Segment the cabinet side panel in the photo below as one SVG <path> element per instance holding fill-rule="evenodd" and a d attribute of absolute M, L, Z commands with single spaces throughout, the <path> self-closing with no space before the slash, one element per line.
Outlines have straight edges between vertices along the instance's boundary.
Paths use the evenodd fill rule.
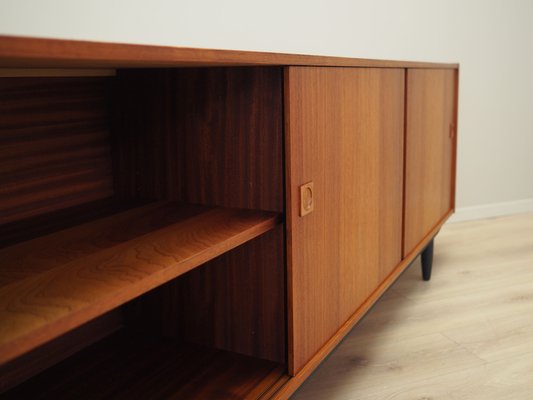
<path fill-rule="evenodd" d="M 405 257 L 442 219 L 453 207 L 455 132 L 456 70 L 439 70 L 409 69 L 407 77 L 406 147 L 405 223 L 404 244 L 403 253 Z"/>
<path fill-rule="evenodd" d="M 287 191 L 290 205 L 287 209 L 289 334 L 289 373 L 296 374 L 357 310 L 401 259 L 404 74 L 402 69 L 368 69 L 291 67 L 286 70 L 286 113 Z M 314 212 L 300 217 L 300 186 L 313 181 Z"/>
<path fill-rule="evenodd" d="M 283 228 L 280 226 L 274 230 L 222 256 L 185 276 L 175 284 L 180 297 L 179 305 L 180 315 L 178 322 L 181 333 L 186 341 L 190 341 L 286 364 L 286 343 L 284 258 L 283 243 L 284 239 Z"/>

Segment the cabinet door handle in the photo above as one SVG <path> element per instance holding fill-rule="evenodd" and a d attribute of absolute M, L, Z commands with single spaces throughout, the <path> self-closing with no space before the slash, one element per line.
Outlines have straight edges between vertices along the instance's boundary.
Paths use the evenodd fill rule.
<path fill-rule="evenodd" d="M 314 201 L 313 182 L 310 182 L 300 186 L 300 216 L 302 217 L 310 213 L 314 210 Z"/>
<path fill-rule="evenodd" d="M 449 138 L 451 139 L 455 138 L 456 128 L 454 123 L 450 123 L 449 128 Z"/>

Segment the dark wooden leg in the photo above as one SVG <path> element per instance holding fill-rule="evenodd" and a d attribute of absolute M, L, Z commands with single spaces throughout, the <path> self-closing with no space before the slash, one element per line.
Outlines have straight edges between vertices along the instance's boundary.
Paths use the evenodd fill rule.
<path fill-rule="evenodd" d="M 430 281 L 432 268 L 433 258 L 434 240 L 433 238 L 422 252 L 421 255 L 422 272 L 423 280 Z"/>

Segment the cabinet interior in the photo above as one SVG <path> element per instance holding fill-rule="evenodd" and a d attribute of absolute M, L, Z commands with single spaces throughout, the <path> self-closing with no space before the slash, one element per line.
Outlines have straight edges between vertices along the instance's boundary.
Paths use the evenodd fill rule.
<path fill-rule="evenodd" d="M 0 298 L 4 328 L 0 329 L 0 391 L 13 398 L 39 393 L 53 397 L 96 398 L 110 396 L 124 398 L 160 390 L 161 397 L 185 395 L 212 398 L 220 394 L 257 397 L 285 376 L 286 350 L 282 88 L 282 69 L 278 67 L 223 67 L 219 68 L 120 69 L 110 76 L 21 76 L 0 78 L 0 180 L 3 199 L 0 211 Z M 121 370 L 120 379 L 111 379 L 115 370 Z"/>

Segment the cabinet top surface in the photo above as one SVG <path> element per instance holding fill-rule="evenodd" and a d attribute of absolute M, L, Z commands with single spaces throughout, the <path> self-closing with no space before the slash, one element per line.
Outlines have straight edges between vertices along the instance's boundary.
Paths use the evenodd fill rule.
<path fill-rule="evenodd" d="M 38 68 L 129 68 L 199 66 L 322 66 L 357 67 L 427 68 L 458 68 L 458 64 L 394 61 L 335 57 L 230 50 L 221 50 L 112 43 L 6 36 L 0 36 L 0 68 L 21 68 L 25 67 Z"/>

